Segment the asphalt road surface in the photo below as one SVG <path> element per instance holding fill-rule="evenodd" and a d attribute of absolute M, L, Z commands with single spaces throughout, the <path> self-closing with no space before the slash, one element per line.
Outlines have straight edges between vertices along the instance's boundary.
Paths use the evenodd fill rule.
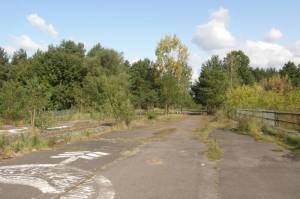
<path fill-rule="evenodd" d="M 198 199 L 216 199 L 220 198 L 229 199 L 296 199 L 300 198 L 300 162 L 289 158 L 287 151 L 279 150 L 279 147 L 273 144 L 255 142 L 251 137 L 240 135 L 230 132 L 218 130 L 211 135 L 220 141 L 224 154 L 223 158 L 219 161 L 208 161 L 205 155 L 206 146 L 195 138 L 193 130 L 201 126 L 199 116 L 188 116 L 185 120 L 160 124 L 153 127 L 143 128 L 127 131 L 120 131 L 106 134 L 97 139 L 69 144 L 55 150 L 39 151 L 16 158 L 0 162 L 0 199 L 42 199 L 46 198 L 79 199 Z"/>

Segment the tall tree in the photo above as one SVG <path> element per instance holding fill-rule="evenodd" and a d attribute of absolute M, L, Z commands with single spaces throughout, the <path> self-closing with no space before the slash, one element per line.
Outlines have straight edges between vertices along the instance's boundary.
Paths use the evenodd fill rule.
<path fill-rule="evenodd" d="M 25 50 L 21 48 L 22 49 L 20 49 L 17 51 L 15 51 L 12 57 L 11 64 L 13 65 L 17 65 L 27 60 L 27 54 Z"/>
<path fill-rule="evenodd" d="M 8 64 L 9 60 L 9 56 L 8 55 L 4 49 L 0 47 L 0 65 L 4 65 Z"/>
<path fill-rule="evenodd" d="M 240 50 L 238 51 L 232 51 L 226 55 L 225 59 L 224 60 L 224 64 L 228 74 L 230 82 L 230 87 L 234 87 L 240 85 L 250 85 L 254 83 L 255 79 L 252 72 L 250 66 L 249 68 L 250 60 L 249 58 L 244 52 Z"/>
<path fill-rule="evenodd" d="M 188 50 L 187 48 L 180 40 L 177 36 L 173 35 L 174 36 L 169 36 L 167 35 L 159 42 L 155 52 L 157 59 L 156 63 L 158 67 L 161 72 L 166 72 L 170 73 L 175 76 L 178 80 L 181 78 L 183 67 L 187 65 L 188 54 Z"/>
<path fill-rule="evenodd" d="M 296 66 L 296 64 L 290 61 L 286 63 L 285 63 L 283 67 L 280 71 L 280 75 L 282 76 L 286 76 L 287 75 L 290 79 L 291 81 L 293 86 L 295 87 L 299 87 L 300 85 L 300 67 L 298 66 Z"/>
<path fill-rule="evenodd" d="M 143 59 L 145 60 L 140 60 L 132 64 L 132 65 L 129 70 L 130 89 L 132 94 L 132 100 L 135 106 L 141 108 L 148 110 L 148 108 L 153 107 L 157 103 L 158 99 L 158 95 L 156 81 L 156 70 L 153 63 L 148 59 Z"/>
<path fill-rule="evenodd" d="M 51 91 L 50 102 L 50 108 L 60 110 L 64 109 L 68 109 L 75 105 L 75 97 L 73 91 L 73 87 L 81 83 L 87 74 L 87 70 L 84 64 L 85 50 L 83 44 L 79 43 L 78 44 L 72 41 L 62 41 L 60 45 L 56 47 L 50 45 L 47 52 L 38 52 L 33 56 L 32 65 L 32 69 L 35 74 L 44 81 L 50 86 L 49 90 Z"/>
<path fill-rule="evenodd" d="M 225 69 L 221 61 L 218 56 L 212 56 L 207 62 L 202 65 L 201 72 L 199 78 L 193 86 L 192 89 L 195 100 L 205 106 L 206 106 L 209 113 L 214 113 L 222 104 L 225 98 L 225 93 L 228 87 L 228 81 Z"/>
<path fill-rule="evenodd" d="M 188 66 L 187 62 L 188 58 L 188 50 L 186 46 L 175 36 L 165 36 L 158 44 L 156 51 L 156 65 L 161 75 L 161 81 L 162 89 L 161 94 L 163 94 L 162 98 L 165 106 L 166 111 L 168 114 L 169 106 L 174 104 L 175 102 L 179 103 L 177 99 L 168 99 L 171 98 L 178 97 L 178 91 L 173 88 L 181 88 L 182 92 L 180 93 L 189 93 L 182 90 L 183 88 L 187 88 L 183 85 L 179 85 L 182 83 L 186 83 L 187 80 L 181 81 L 182 78 L 191 77 L 185 74 L 188 70 Z M 172 85 L 171 82 L 172 82 L 177 85 Z M 173 79 L 176 79 L 175 83 Z M 169 93 L 173 91 L 175 93 Z"/>

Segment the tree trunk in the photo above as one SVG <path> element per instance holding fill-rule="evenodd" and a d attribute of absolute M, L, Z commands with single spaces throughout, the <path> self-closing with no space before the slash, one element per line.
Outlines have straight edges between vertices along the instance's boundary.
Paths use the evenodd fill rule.
<path fill-rule="evenodd" d="M 166 104 L 165 107 L 165 111 L 168 116 L 169 113 L 169 104 Z"/>
<path fill-rule="evenodd" d="M 35 135 L 36 133 L 35 124 L 36 110 L 34 107 L 31 111 L 31 126 L 32 134 Z"/>

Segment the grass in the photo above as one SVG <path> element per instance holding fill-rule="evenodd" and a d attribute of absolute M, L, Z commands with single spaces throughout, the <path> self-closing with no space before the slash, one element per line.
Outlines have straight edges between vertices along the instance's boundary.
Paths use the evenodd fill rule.
<path fill-rule="evenodd" d="M 4 135 L 0 136 L 0 157 L 6 158 L 11 157 L 32 151 L 43 149 L 47 149 L 55 147 L 61 145 L 82 140 L 92 139 L 99 135 L 97 132 L 87 130 L 82 132 L 64 133 L 55 136 L 47 137 L 42 135 L 32 136 L 28 134 L 22 134 L 19 136 L 13 137 Z M 178 114 L 160 115 L 155 112 L 155 117 L 150 117 L 146 115 L 137 119 L 132 123 L 131 127 L 138 127 L 143 126 L 152 125 L 158 122 L 172 121 L 180 119 L 184 116 Z M 81 116 L 76 112 L 69 115 L 64 115 L 58 119 L 52 119 L 52 115 L 46 115 L 45 118 L 41 118 L 40 122 L 39 127 L 44 128 L 52 124 L 65 119 L 87 119 L 92 117 L 85 114 Z M 164 129 L 154 134 L 150 139 L 154 141 L 161 139 L 170 134 L 175 132 L 175 129 Z M 125 124 L 114 124 L 111 129 L 106 130 L 106 131 L 122 130 L 128 128 Z M 42 121 L 48 121 L 46 123 Z"/>
<path fill-rule="evenodd" d="M 216 129 L 220 128 L 231 127 L 233 124 L 231 120 L 226 119 L 226 117 L 221 116 L 220 112 L 219 115 L 213 116 L 202 116 L 201 119 L 201 126 L 203 127 L 195 129 L 195 133 L 199 140 L 206 144 L 207 147 L 206 154 L 209 160 L 217 160 L 221 159 L 223 153 L 221 147 L 220 149 L 219 142 L 215 139 L 211 139 L 209 135 L 212 132 Z"/>
<path fill-rule="evenodd" d="M 160 141 L 162 139 L 171 134 L 175 133 L 176 129 L 177 128 L 165 128 L 167 129 L 163 129 L 158 131 L 154 133 L 153 134 L 151 137 L 144 138 L 143 141 L 144 142 Z"/>
<path fill-rule="evenodd" d="M 243 118 L 238 120 L 238 123 L 237 128 L 241 133 L 246 134 L 252 136 L 255 140 L 259 141 L 275 143 L 282 147 L 291 151 L 295 154 L 295 155 L 300 156 L 300 136 L 298 135 L 291 135 L 289 134 L 274 128 L 264 125 L 260 122 L 254 119 L 250 118 Z"/>
<path fill-rule="evenodd" d="M 28 134 L 23 134 L 15 138 L 8 138 L 7 136 L 3 135 L 0 137 L 0 151 L 4 157 L 10 157 L 19 152 L 23 152 L 32 151 L 39 149 L 48 147 L 47 142 L 46 142 L 38 137 L 40 136 L 32 136 Z"/>

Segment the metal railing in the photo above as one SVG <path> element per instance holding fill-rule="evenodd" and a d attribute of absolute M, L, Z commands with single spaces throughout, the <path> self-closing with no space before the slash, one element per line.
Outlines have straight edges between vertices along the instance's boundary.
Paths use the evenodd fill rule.
<path fill-rule="evenodd" d="M 291 132 L 296 132 L 300 133 L 300 113 L 288 112 L 283 112 L 268 110 L 248 109 L 238 109 L 236 113 L 238 117 L 250 117 L 255 118 L 265 124 L 269 126 L 284 129 Z"/>

